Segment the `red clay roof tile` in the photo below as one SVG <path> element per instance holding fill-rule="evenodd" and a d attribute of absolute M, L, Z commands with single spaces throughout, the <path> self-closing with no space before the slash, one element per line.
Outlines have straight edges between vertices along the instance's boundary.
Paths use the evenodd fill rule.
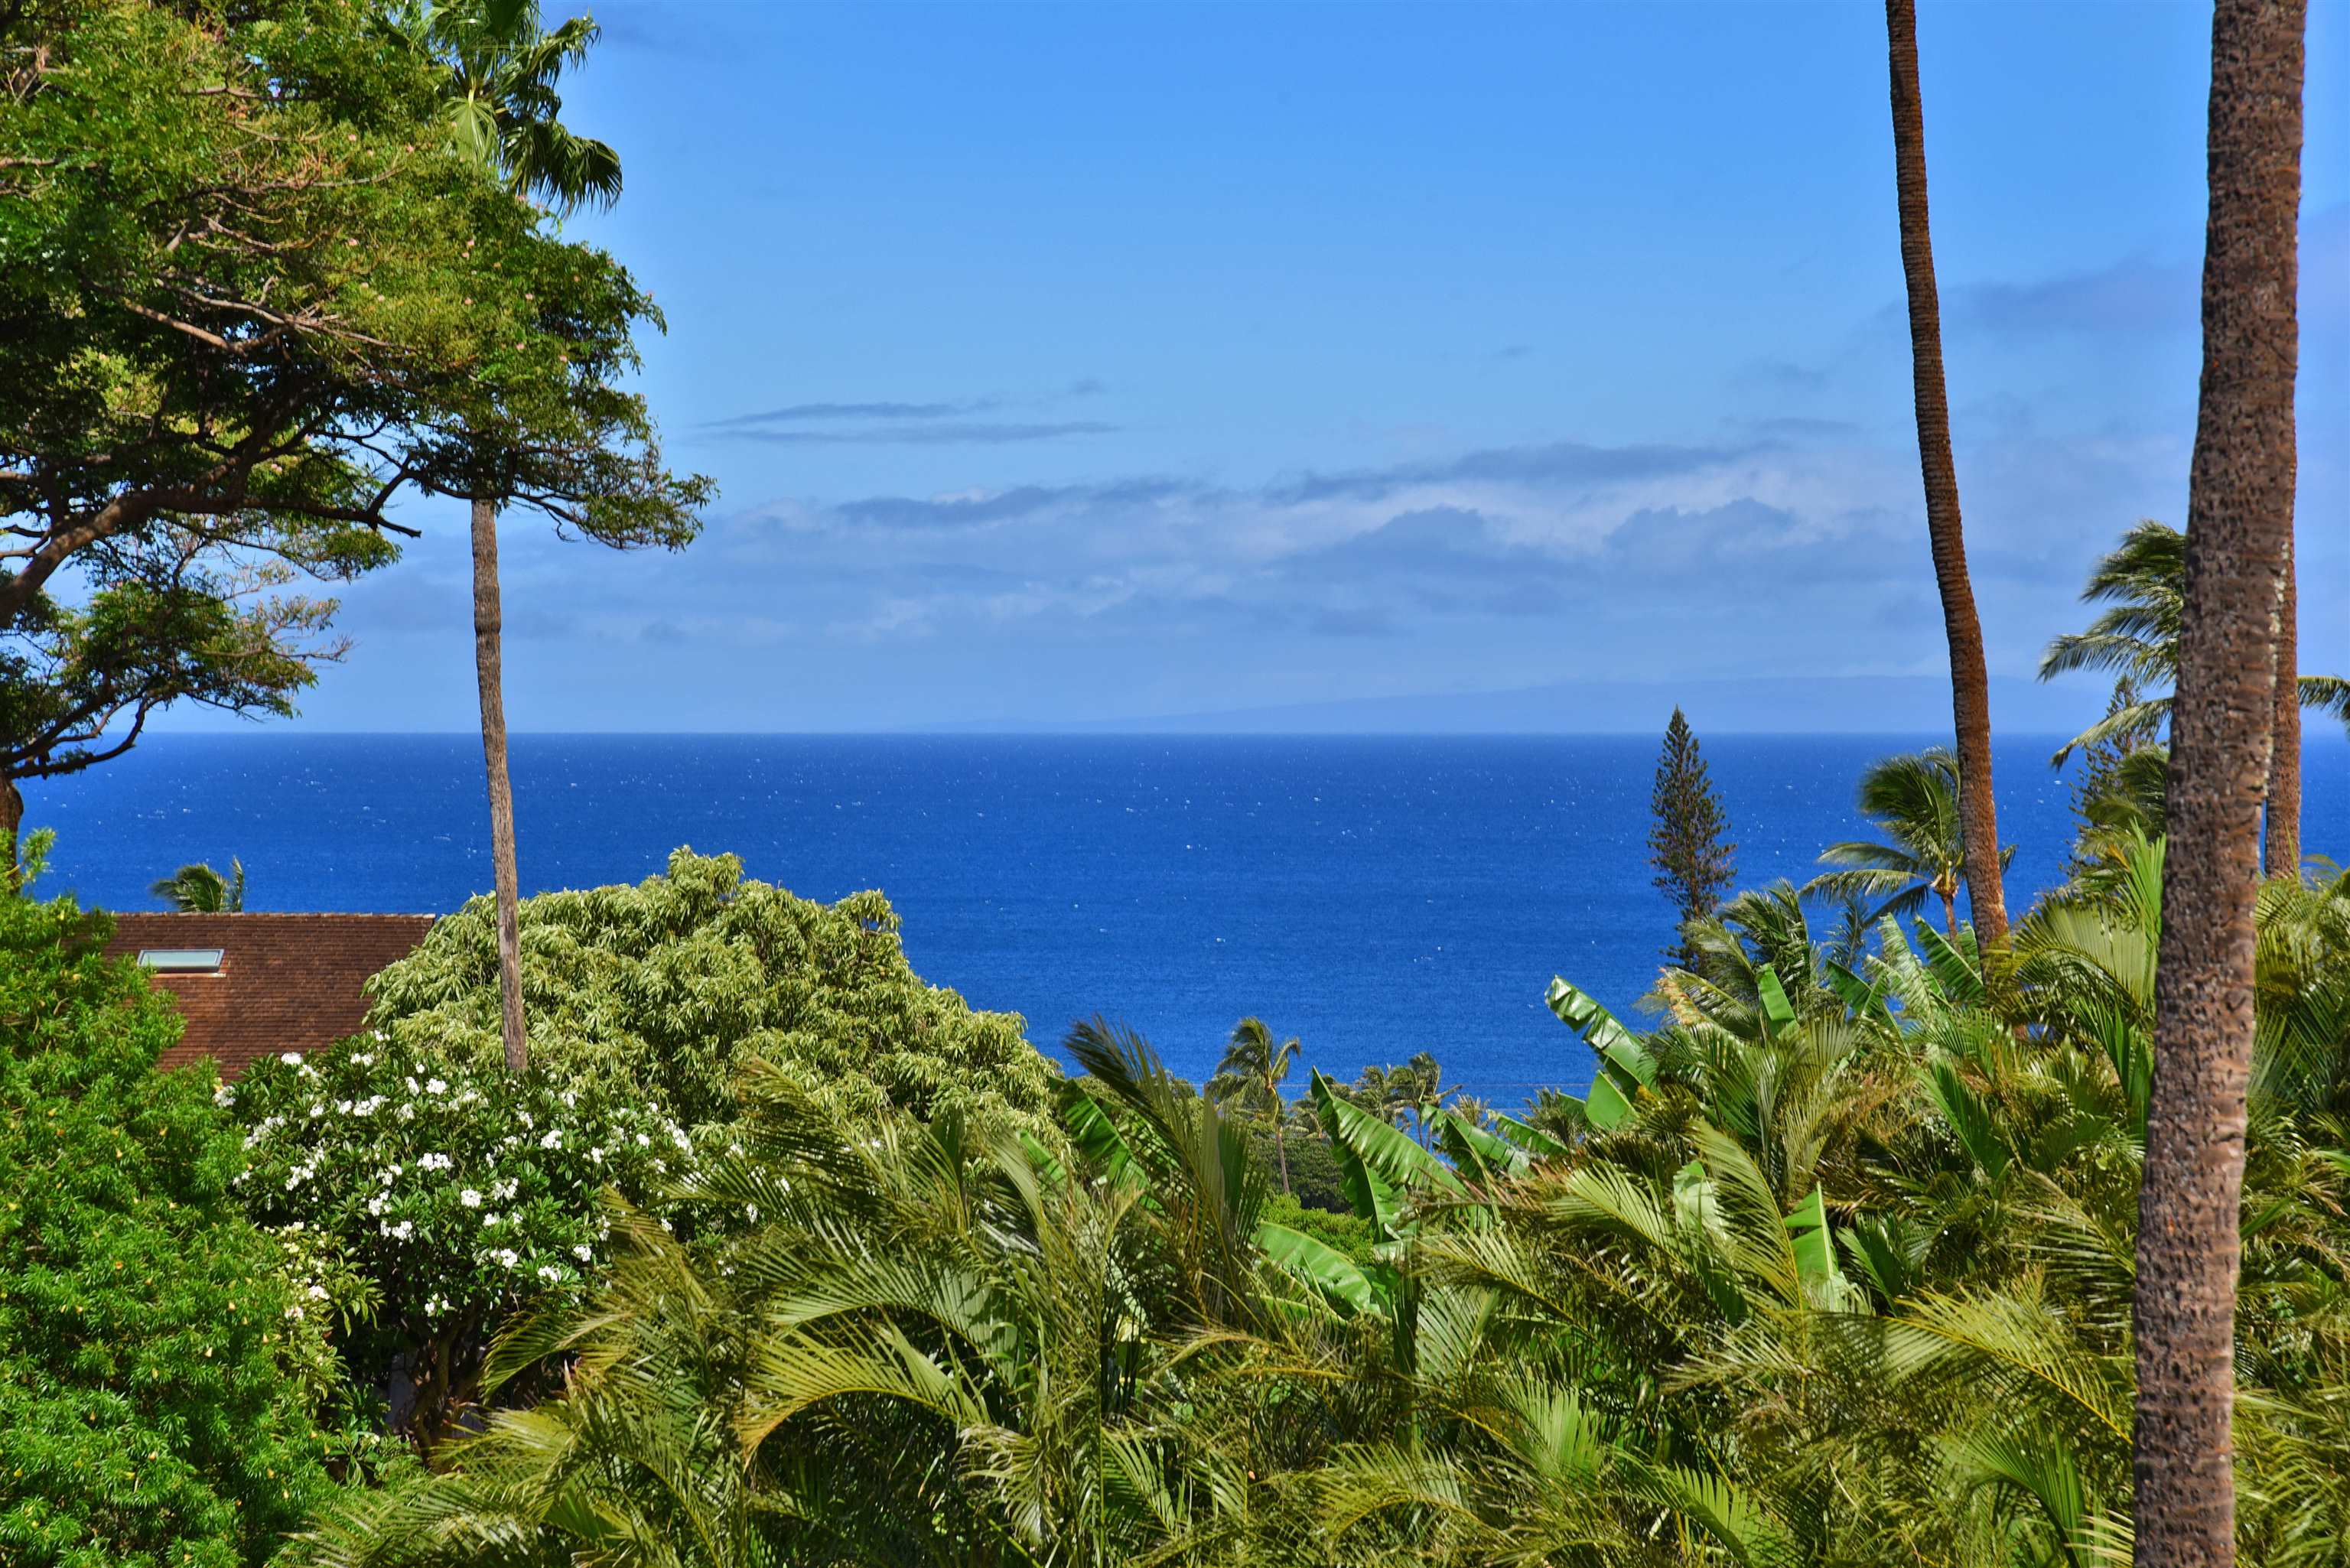
<path fill-rule="evenodd" d="M 219 973 L 153 974 L 151 983 L 175 992 L 187 1024 L 182 1042 L 163 1054 L 159 1065 L 170 1068 L 207 1054 L 218 1060 L 223 1079 L 232 1079 L 265 1054 L 317 1050 L 358 1032 L 367 1011 L 366 980 L 418 947 L 434 921 L 432 916 L 327 913 L 117 913 L 109 956 L 132 957 L 143 950 L 219 949 L 224 953 Z"/>

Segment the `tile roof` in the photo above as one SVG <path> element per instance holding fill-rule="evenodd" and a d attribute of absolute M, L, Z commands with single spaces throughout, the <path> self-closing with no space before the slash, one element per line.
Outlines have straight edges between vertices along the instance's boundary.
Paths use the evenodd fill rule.
<path fill-rule="evenodd" d="M 169 1068 L 207 1054 L 219 1061 L 223 1078 L 233 1079 L 252 1061 L 265 1054 L 318 1049 L 358 1032 L 366 1012 L 365 981 L 420 945 L 434 921 L 432 916 L 327 913 L 117 913 L 108 954 L 131 958 L 142 950 L 219 948 L 224 955 L 217 973 L 156 973 L 151 983 L 176 992 L 186 1024 L 182 1041 L 164 1053 L 158 1064 Z"/>

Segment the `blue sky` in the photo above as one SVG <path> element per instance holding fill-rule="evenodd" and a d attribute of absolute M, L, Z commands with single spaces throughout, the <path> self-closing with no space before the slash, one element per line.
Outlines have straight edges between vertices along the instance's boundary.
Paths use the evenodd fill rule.
<path fill-rule="evenodd" d="M 705 536 L 682 556 L 619 556 L 517 519 L 505 539 L 510 722 L 519 730 L 804 730 L 1125 717 L 1590 681 L 1783 678 L 1825 727 L 1856 728 L 1834 676 L 1935 676 L 1944 658 L 1919 503 L 1893 196 L 1881 9 L 1873 5 L 777 5 L 639 0 L 598 7 L 606 39 L 567 91 L 567 119 L 622 151 L 628 190 L 617 210 L 574 223 L 634 267 L 670 317 L 643 376 L 673 461 L 721 482 Z M 2085 566 L 2138 515 L 2183 520 L 2196 382 L 2209 7 L 2159 4 L 2033 6 L 1925 0 L 1920 27 L 1931 187 L 1962 498 L 1994 675 L 2027 677 L 2047 638 L 2073 625 Z M 2350 5 L 2313 6 L 2304 178 L 2301 535 L 2305 666 L 2350 668 L 2342 593 L 2350 546 Z M 401 565 L 344 596 L 354 650 L 307 702 L 307 728 L 458 730 L 474 722 L 462 510 L 423 502 L 406 514 L 430 534 Z"/>

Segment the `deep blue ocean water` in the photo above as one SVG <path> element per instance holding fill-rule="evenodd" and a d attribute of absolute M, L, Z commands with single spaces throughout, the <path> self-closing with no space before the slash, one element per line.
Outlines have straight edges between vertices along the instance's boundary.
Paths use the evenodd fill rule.
<path fill-rule="evenodd" d="M 1542 1004 L 1544 984 L 1559 972 L 1633 1019 L 1670 931 L 1668 904 L 1652 888 L 1644 847 L 1657 742 L 1646 737 L 524 736 L 512 742 L 524 891 L 634 880 L 659 870 L 674 846 L 741 855 L 749 874 L 824 900 L 877 886 L 896 904 L 915 968 L 982 1006 L 1022 1012 L 1036 1043 L 1052 1046 L 1073 1019 L 1101 1012 L 1141 1029 L 1179 1073 L 1204 1077 L 1235 1019 L 1254 1012 L 1336 1075 L 1429 1049 L 1471 1092 L 1516 1104 L 1535 1085 L 1587 1084 L 1588 1054 Z M 154 738 L 118 763 L 28 789 L 28 824 L 59 831 L 49 886 L 114 909 L 157 908 L 147 885 L 187 860 L 244 861 L 252 909 L 444 912 L 491 884 L 480 752 L 474 736 L 273 735 Z M 1822 845 L 1862 834 L 1850 793 L 1866 762 L 1927 737 L 1723 736 L 1703 742 L 1732 825 L 1742 886 L 1809 876 Z M 2069 835 L 2068 788 L 2046 765 L 2054 737 L 2010 737 L 1995 753 L 2002 837 L 2021 846 L 2008 884 L 2013 907 L 2054 881 Z M 2350 857 L 2350 748 L 2331 738 L 2310 745 L 2305 823 L 2311 849 Z"/>

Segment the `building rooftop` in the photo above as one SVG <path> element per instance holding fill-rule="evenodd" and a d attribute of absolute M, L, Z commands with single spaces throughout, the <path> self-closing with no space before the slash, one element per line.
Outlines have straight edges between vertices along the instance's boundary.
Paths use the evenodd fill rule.
<path fill-rule="evenodd" d="M 251 1062 L 266 1054 L 317 1050 L 359 1032 L 367 1011 L 366 981 L 380 970 L 413 951 L 434 923 L 432 916 L 328 913 L 117 913 L 108 956 L 142 958 L 156 986 L 174 992 L 187 1024 L 182 1041 L 162 1055 L 158 1066 L 173 1067 L 203 1054 L 216 1058 L 224 1079 L 234 1079 Z"/>

